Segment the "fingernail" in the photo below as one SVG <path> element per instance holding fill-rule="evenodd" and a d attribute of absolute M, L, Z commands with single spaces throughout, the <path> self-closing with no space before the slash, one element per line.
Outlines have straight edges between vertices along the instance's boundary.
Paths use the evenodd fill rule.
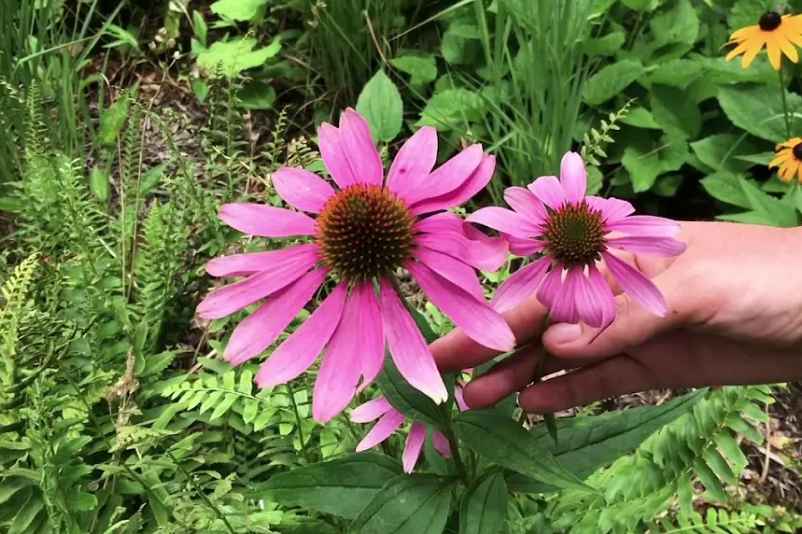
<path fill-rule="evenodd" d="M 550 327 L 545 334 L 549 338 L 549 342 L 559 345 L 571 343 L 579 338 L 582 332 L 580 325 L 578 324 L 559 323 Z"/>

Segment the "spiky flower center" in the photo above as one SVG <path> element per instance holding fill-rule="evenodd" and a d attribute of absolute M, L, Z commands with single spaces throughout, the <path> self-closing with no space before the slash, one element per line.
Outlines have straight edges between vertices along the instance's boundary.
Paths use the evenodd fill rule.
<path fill-rule="evenodd" d="M 802 161 L 802 142 L 799 142 L 794 146 L 792 151 L 794 156 L 798 161 Z"/>
<path fill-rule="evenodd" d="M 393 272 L 410 256 L 413 240 L 414 217 L 401 199 L 388 190 L 377 186 L 359 184 L 350 186 L 340 191 L 327 201 L 318 219 L 317 241 L 321 249 L 324 263 L 339 277 L 350 283 L 357 283 Z"/>
<path fill-rule="evenodd" d="M 761 16 L 759 20 L 759 25 L 762 31 L 772 31 L 779 27 L 782 21 L 781 15 L 774 11 L 769 11 Z"/>
<path fill-rule="evenodd" d="M 567 267 L 589 265 L 601 258 L 600 254 L 606 249 L 605 232 L 601 211 L 592 209 L 584 200 L 577 204 L 565 204 L 558 209 L 551 211 L 544 229 L 543 237 L 546 242 L 546 248 L 549 255 L 556 260 Z"/>

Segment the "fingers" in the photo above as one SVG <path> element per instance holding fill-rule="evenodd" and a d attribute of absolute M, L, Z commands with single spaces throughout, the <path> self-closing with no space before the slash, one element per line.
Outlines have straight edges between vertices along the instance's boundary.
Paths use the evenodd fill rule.
<path fill-rule="evenodd" d="M 498 355 L 498 352 L 480 345 L 467 336 L 461 329 L 456 329 L 432 343 L 430 347 L 440 370 L 447 372 L 476 366 L 489 360 Z M 502 314 L 512 330 L 516 338 L 517 345 L 521 346 L 540 336 L 547 310 L 533 297 L 517 307 Z"/>

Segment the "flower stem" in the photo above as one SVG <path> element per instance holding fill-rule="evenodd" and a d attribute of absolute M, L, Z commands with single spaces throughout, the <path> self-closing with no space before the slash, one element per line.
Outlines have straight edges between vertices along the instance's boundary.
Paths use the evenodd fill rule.
<path fill-rule="evenodd" d="M 778 71 L 779 79 L 779 87 L 782 99 L 782 103 L 783 107 L 787 138 L 790 138 L 791 136 L 790 118 L 787 104 L 782 65 Z"/>
<path fill-rule="evenodd" d="M 293 408 L 296 420 L 296 424 L 298 431 L 298 435 L 301 447 L 302 453 L 307 462 L 311 463 L 306 446 L 302 426 L 302 420 L 294 395 L 294 390 L 288 381 L 285 385 Z"/>
<path fill-rule="evenodd" d="M 450 419 L 449 422 L 448 427 L 445 431 L 445 435 L 449 443 L 456 469 L 460 477 L 467 486 L 469 483 L 469 477 L 459 449 L 459 444 L 453 431 Z"/>

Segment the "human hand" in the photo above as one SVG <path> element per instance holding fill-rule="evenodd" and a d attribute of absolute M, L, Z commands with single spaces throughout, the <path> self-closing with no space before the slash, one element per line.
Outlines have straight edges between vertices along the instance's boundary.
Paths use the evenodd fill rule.
<path fill-rule="evenodd" d="M 616 295 L 617 311 L 615 322 L 602 333 L 584 325 L 555 324 L 548 327 L 540 339 L 546 311 L 534 298 L 504 314 L 517 338 L 519 349 L 492 370 L 468 384 L 463 395 L 471 408 L 487 407 L 516 391 L 520 391 L 519 404 L 529 412 L 552 412 L 614 396 L 648 389 L 779 382 L 802 378 L 802 277 L 794 275 L 802 264 L 802 228 L 787 229 L 727 223 L 684 222 L 680 238 L 689 246 L 682 256 L 666 258 L 641 255 L 619 255 L 623 259 L 635 265 L 655 283 L 665 297 L 670 311 L 664 318 L 652 315 L 616 288 L 615 281 L 608 276 Z M 431 344 L 441 370 L 455 370 L 476 366 L 498 355 L 455 331 Z M 537 371 L 548 374 L 564 370 L 568 373 L 531 385 Z"/>

